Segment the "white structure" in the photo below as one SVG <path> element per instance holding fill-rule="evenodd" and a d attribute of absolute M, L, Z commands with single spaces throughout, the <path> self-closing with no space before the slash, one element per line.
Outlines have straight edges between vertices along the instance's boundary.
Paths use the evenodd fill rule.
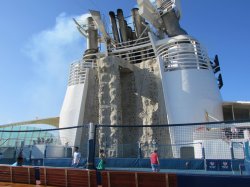
<path fill-rule="evenodd" d="M 82 60 L 77 61 L 71 64 L 70 71 L 68 86 L 62 108 L 60 114 L 60 118 L 59 127 L 64 128 L 78 126 L 83 126 L 85 112 L 87 95 L 88 91 L 89 73 L 89 69 L 95 67 L 96 60 L 96 55 L 95 55 L 98 50 L 98 36 L 96 26 L 94 25 L 94 21 L 92 17 L 87 17 L 87 24 L 86 21 L 81 19 L 84 23 L 80 24 L 77 20 L 74 20 L 80 33 L 87 38 L 87 49 Z M 76 146 L 80 146 L 83 133 L 83 128 L 75 128 L 71 129 L 60 131 L 60 138 L 62 139 L 62 143 L 68 145 Z"/>
<path fill-rule="evenodd" d="M 84 64 L 83 61 L 78 61 L 80 62 L 76 62 L 71 65 L 70 76 L 68 86 L 66 92 L 65 98 L 63 104 L 60 114 L 60 128 L 64 128 L 69 127 L 81 125 L 83 124 L 84 112 L 88 87 L 88 82 L 89 68 L 86 68 L 85 62 Z M 63 142 L 62 141 L 63 144 L 76 145 L 80 146 L 80 141 L 82 130 L 82 128 L 77 129 L 75 128 L 73 129 L 69 129 L 60 131 L 60 136 Z"/>
<path fill-rule="evenodd" d="M 165 104 L 169 124 L 198 123 L 213 121 L 223 121 L 222 104 L 222 100 L 213 68 L 211 67 L 210 60 L 206 52 L 198 41 L 186 34 L 186 32 L 179 26 L 178 19 L 180 19 L 180 6 L 175 7 L 175 1 L 165 0 L 157 0 L 156 2 L 159 12 L 161 13 L 155 14 L 156 9 L 149 5 L 149 0 L 138 1 L 138 4 L 142 9 L 140 13 L 147 18 L 156 27 L 166 31 L 166 34 L 172 37 L 161 39 L 157 38 L 150 34 L 154 50 L 157 56 L 157 60 L 159 64 Z M 192 147 L 193 139 L 193 133 L 196 127 L 183 127 L 179 126 L 170 128 L 171 144 L 181 144 L 191 142 L 190 146 Z M 182 146 L 173 146 L 173 156 L 178 158 L 180 155 L 180 150 Z M 186 135 L 183 134 L 184 131 Z"/>
<path fill-rule="evenodd" d="M 222 104 L 222 100 L 215 76 L 211 67 L 209 58 L 204 50 L 201 46 L 198 41 L 187 35 L 181 35 L 173 38 L 155 42 L 155 47 L 157 55 L 157 59 L 160 67 L 165 103 L 169 124 L 196 123 L 215 121 L 223 121 Z M 179 144 L 189 142 L 193 142 L 193 133 L 195 129 L 194 127 L 170 127 L 171 144 Z M 173 150 L 175 157 L 179 157 L 179 150 Z M 184 131 L 188 135 L 182 136 Z"/>
<path fill-rule="evenodd" d="M 128 25 L 123 16 L 122 10 L 118 9 L 117 13 L 118 21 L 112 11 L 111 15 L 113 33 L 116 32 L 114 39 L 110 38 L 101 20 L 100 12 L 96 11 L 90 11 L 92 17 L 88 18 L 88 26 L 86 31 L 78 24 L 78 28 L 87 38 L 88 46 L 83 59 L 95 59 L 98 52 L 97 46 L 97 28 L 103 33 L 100 41 L 105 42 L 107 47 L 106 56 L 115 56 L 124 60 L 130 64 L 135 64 L 144 63 L 148 61 L 153 64 L 156 58 L 158 65 L 158 69 L 151 66 L 152 72 L 160 71 L 160 76 L 149 72 L 149 75 L 159 78 L 163 92 L 164 104 L 167 116 L 168 124 L 199 123 L 213 121 L 223 121 L 222 104 L 222 100 L 216 78 L 215 79 L 214 70 L 210 63 L 207 53 L 197 40 L 189 36 L 185 30 L 180 27 L 179 22 L 181 10 L 179 1 L 171 0 L 156 0 L 156 7 L 148 0 L 138 0 L 139 10 L 139 15 L 136 9 L 133 10 L 133 19 L 135 22 L 135 31 Z M 88 70 L 85 62 L 80 62 L 72 65 L 69 84 L 60 116 L 60 127 L 69 127 L 83 124 L 86 105 L 88 85 Z M 111 113 L 116 113 L 115 117 L 109 123 L 124 122 L 122 114 L 127 112 L 122 107 L 122 102 L 118 102 L 127 97 L 120 95 L 121 84 L 125 85 L 121 77 L 121 73 L 122 66 L 118 68 L 114 78 L 109 79 L 114 72 L 106 69 L 116 65 L 108 62 L 103 69 L 97 64 L 99 84 L 99 110 L 98 116 L 102 118 L 99 121 L 108 123 L 104 119 L 109 119 Z M 181 155 L 181 148 L 194 147 L 193 133 L 198 126 L 194 127 L 179 126 L 169 128 L 171 144 L 183 144 L 183 146 L 172 146 L 173 156 L 177 158 Z M 80 136 L 82 135 L 81 128 L 59 132 L 61 136 L 72 137 L 69 141 L 70 145 L 79 145 L 81 140 Z M 150 116 L 156 111 L 161 100 L 159 98 L 153 99 L 148 94 L 137 97 L 138 103 L 142 103 L 140 99 L 144 97 L 149 100 L 145 105 L 156 104 L 151 110 Z M 149 21 L 153 27 L 157 30 L 157 34 L 150 30 L 149 25 L 145 20 Z M 116 107 L 110 107 L 112 103 L 118 101 Z M 159 88 L 158 83 L 151 83 L 157 88 Z M 119 22 L 119 35 L 117 29 L 117 22 Z M 108 91 L 103 91 L 108 87 L 113 87 Z M 104 109 L 100 107 L 105 105 L 109 109 Z M 132 86 L 128 88 L 133 91 Z M 131 96 L 137 94 L 132 92 Z"/>

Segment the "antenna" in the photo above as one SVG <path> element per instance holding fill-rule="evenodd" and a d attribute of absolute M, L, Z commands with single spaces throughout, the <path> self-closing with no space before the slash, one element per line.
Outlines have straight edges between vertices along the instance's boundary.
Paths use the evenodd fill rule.
<path fill-rule="evenodd" d="M 80 25 L 79 22 L 78 23 L 74 17 L 73 20 L 77 26 L 78 31 L 85 37 L 86 37 L 87 39 L 88 35 L 85 28 L 83 27 L 86 25 Z"/>

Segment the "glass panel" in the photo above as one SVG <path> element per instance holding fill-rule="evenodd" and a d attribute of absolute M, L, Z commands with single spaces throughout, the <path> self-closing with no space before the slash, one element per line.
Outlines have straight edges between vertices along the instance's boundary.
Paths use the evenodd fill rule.
<path fill-rule="evenodd" d="M 3 146 L 8 146 L 10 142 L 10 140 L 9 139 L 11 134 L 8 132 L 3 132 L 2 136 L 3 140 L 5 143 L 4 142 Z M 4 131 L 5 130 L 10 130 L 13 128 L 11 127 L 5 127 Z"/>
<path fill-rule="evenodd" d="M 4 132 L 0 132 L 0 141 L 2 138 L 2 133 Z M 0 130 L 4 130 L 4 128 L 0 128 Z M 1 143 L 1 140 L 0 142 Z M 0 145 L 1 145 L 2 144 L 0 144 Z"/>

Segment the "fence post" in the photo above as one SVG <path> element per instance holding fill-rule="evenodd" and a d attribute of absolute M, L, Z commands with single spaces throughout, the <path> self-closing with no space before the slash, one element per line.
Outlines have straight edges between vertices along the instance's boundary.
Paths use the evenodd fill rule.
<path fill-rule="evenodd" d="M 234 155 L 233 146 L 233 142 L 231 142 L 230 147 L 231 155 L 231 159 L 234 160 L 235 159 Z"/>
<path fill-rule="evenodd" d="M 141 143 L 142 142 L 138 141 L 138 158 L 142 158 L 141 147 Z"/>
<path fill-rule="evenodd" d="M 94 169 L 95 153 L 95 125 L 92 123 L 90 123 L 89 126 L 89 135 L 88 144 L 87 159 L 87 164 L 86 168 L 89 169 Z"/>
<path fill-rule="evenodd" d="M 205 149 L 203 143 L 201 143 L 202 151 L 202 158 L 205 159 L 206 158 L 205 153 Z"/>

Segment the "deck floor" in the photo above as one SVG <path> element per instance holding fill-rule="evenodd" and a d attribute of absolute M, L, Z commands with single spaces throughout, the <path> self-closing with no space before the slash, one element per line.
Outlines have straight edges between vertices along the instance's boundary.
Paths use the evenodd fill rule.
<path fill-rule="evenodd" d="M 3 187 L 46 187 L 44 185 L 40 185 L 26 184 L 14 183 L 4 182 L 0 182 L 0 186 Z M 49 187 L 48 185 L 47 187 Z"/>
<path fill-rule="evenodd" d="M 41 185 L 37 185 L 23 184 L 17 183 L 19 184 L 15 183 L 4 182 L 0 182 L 0 187 L 54 187 L 52 186 L 47 186 Z M 98 185 L 98 187 L 103 187 L 100 185 Z"/>

